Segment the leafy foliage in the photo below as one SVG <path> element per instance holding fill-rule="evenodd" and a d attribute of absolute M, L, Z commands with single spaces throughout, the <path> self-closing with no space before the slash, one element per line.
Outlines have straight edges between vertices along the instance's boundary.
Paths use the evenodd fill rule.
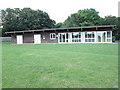
<path fill-rule="evenodd" d="M 117 25 L 118 21 L 118 18 L 115 16 L 110 16 L 112 15 L 108 16 L 105 16 L 104 20 L 103 21 L 103 25 Z"/>
<path fill-rule="evenodd" d="M 51 20 L 48 14 L 47 13 L 40 10 L 33 10 L 29 8 L 22 8 L 24 9 L 14 8 L 16 9 L 6 8 L 8 9 L 4 10 L 1 11 L 2 15 L 3 29 L 2 28 L 3 34 L 4 36 L 4 32 L 8 31 L 21 30 L 30 30 L 35 29 L 33 30 L 45 28 L 50 28 L 54 27 L 55 21 Z"/>
<path fill-rule="evenodd" d="M 120 17 L 118 17 L 117 29 L 116 27 L 115 32 L 116 36 L 115 34 L 117 40 L 120 40 Z"/>
<path fill-rule="evenodd" d="M 98 13 L 95 9 L 90 8 L 92 9 L 88 9 L 80 10 L 76 13 L 70 15 L 72 16 L 69 16 L 65 21 L 63 27 L 71 27 L 84 26 L 88 26 L 101 25 L 102 23 L 102 18 L 98 15 L 99 11 Z"/>
<path fill-rule="evenodd" d="M 64 23 L 59 22 L 61 23 L 57 23 L 55 26 L 55 28 L 61 28 L 63 24 Z"/>

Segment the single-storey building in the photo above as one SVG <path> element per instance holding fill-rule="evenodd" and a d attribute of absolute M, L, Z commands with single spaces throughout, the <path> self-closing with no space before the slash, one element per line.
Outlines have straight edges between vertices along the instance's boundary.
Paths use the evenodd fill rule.
<path fill-rule="evenodd" d="M 11 37 L 11 42 L 14 43 L 20 44 L 29 43 L 39 44 L 52 43 L 112 43 L 112 31 L 115 27 L 115 25 L 105 25 L 103 26 L 92 26 L 76 27 L 60 28 L 45 29 L 35 30 L 28 30 L 20 31 L 4 32 L 7 34 L 11 35 L 12 39 Z"/>

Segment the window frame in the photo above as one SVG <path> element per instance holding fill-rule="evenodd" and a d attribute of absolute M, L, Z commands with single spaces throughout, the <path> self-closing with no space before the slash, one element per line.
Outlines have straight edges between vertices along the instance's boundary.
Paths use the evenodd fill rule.
<path fill-rule="evenodd" d="M 107 38 L 106 42 L 112 42 L 112 31 L 108 31 L 106 32 L 107 34 L 106 36 Z M 110 35 L 108 37 L 108 32 L 110 32 Z"/>
<path fill-rule="evenodd" d="M 95 32 L 93 31 L 88 31 L 90 32 L 85 32 L 85 42 L 91 42 L 95 42 Z M 87 34 L 87 35 L 86 36 L 86 34 Z M 89 40 L 90 40 L 91 41 L 89 41 Z"/>
<path fill-rule="evenodd" d="M 72 37 L 72 41 L 73 43 L 77 43 L 81 42 L 81 37 L 82 39 L 81 34 L 81 32 L 73 32 L 71 33 Z M 77 35 L 77 39 L 76 37 Z"/>
<path fill-rule="evenodd" d="M 50 33 L 50 39 L 56 39 L 56 34 L 57 33 Z M 52 36 L 54 36 L 55 34 L 55 37 Z"/>

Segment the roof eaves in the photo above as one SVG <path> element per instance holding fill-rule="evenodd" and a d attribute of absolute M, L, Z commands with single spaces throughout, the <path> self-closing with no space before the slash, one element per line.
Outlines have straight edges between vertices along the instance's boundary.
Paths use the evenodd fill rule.
<path fill-rule="evenodd" d="M 89 28 L 93 28 L 106 27 L 116 27 L 116 25 L 103 25 L 99 26 L 85 26 L 79 27 L 75 27 L 61 28 L 57 28 L 45 29 L 35 30 L 31 30 L 19 31 L 5 32 L 5 34 L 19 33 L 29 32 L 33 32 L 37 31 L 41 32 L 39 31 L 48 31 L 52 30 L 50 31 L 57 30 L 63 30 L 72 29 L 76 29 Z"/>

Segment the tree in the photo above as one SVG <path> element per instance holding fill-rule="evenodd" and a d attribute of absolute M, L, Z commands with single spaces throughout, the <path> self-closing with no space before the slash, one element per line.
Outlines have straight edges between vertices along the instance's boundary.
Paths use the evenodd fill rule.
<path fill-rule="evenodd" d="M 61 23 L 57 23 L 55 26 L 55 28 L 61 28 L 63 24 L 64 23 L 59 22 Z"/>
<path fill-rule="evenodd" d="M 73 27 L 84 26 L 88 26 L 101 25 L 102 24 L 102 20 L 103 20 L 98 14 L 100 13 L 96 11 L 97 10 L 90 8 L 92 9 L 88 9 L 80 10 L 76 13 L 70 15 L 64 22 L 63 27 Z"/>
<path fill-rule="evenodd" d="M 116 40 L 120 40 L 120 17 L 118 17 L 118 21 L 116 29 L 114 31 L 116 38 Z"/>
<path fill-rule="evenodd" d="M 103 25 L 114 25 L 118 26 L 114 29 L 113 30 L 113 36 L 115 36 L 117 40 L 120 38 L 119 34 L 120 36 L 119 32 L 120 32 L 118 28 L 120 24 L 119 25 L 118 18 L 119 17 L 108 15 L 110 16 L 105 16 L 105 18 L 103 18 L 102 26 Z"/>
<path fill-rule="evenodd" d="M 3 26 L 2 33 L 3 31 L 3 36 L 5 35 L 4 32 L 9 31 L 25 30 L 30 30 L 34 29 L 34 30 L 38 29 L 49 28 L 53 28 L 55 23 L 55 21 L 50 19 L 49 15 L 47 13 L 40 10 L 33 10 L 30 8 L 25 8 L 21 9 L 17 8 L 14 9 L 8 8 L 5 10 L 3 10 L 1 11 L 2 15 L 1 13 L 2 17 Z"/>
<path fill-rule="evenodd" d="M 114 16 L 108 15 L 110 16 L 105 16 L 105 18 L 103 18 L 103 23 L 101 24 L 106 25 L 117 25 L 118 21 L 118 18 L 115 16 Z"/>

